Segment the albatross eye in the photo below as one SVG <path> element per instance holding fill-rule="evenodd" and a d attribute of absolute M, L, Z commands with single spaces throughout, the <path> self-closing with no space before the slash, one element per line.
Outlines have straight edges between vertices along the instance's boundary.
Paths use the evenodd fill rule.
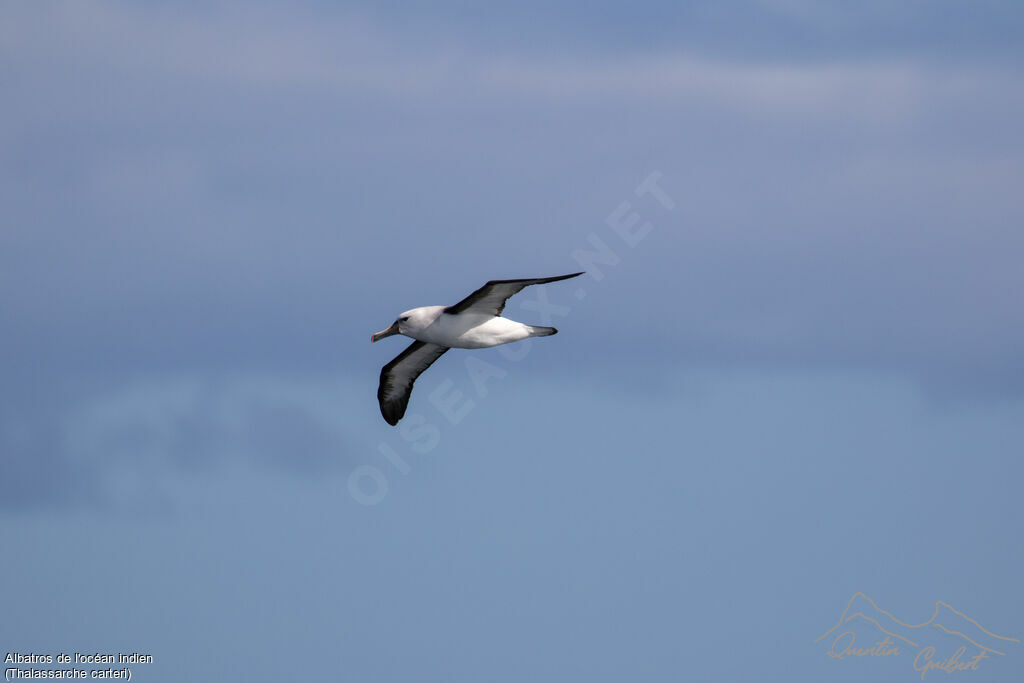
<path fill-rule="evenodd" d="M 399 318 L 399 322 L 405 322 L 408 320 L 408 316 L 404 316 Z"/>

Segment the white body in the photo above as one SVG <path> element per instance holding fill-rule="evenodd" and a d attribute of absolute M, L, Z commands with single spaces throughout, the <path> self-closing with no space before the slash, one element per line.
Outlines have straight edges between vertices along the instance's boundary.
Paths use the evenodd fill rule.
<path fill-rule="evenodd" d="M 549 328 L 538 328 L 492 314 L 465 312 L 455 315 L 444 313 L 445 306 L 428 306 L 413 309 L 402 314 L 399 319 L 399 333 L 420 341 L 453 348 L 486 348 L 521 340 L 530 337 L 550 334 Z"/>

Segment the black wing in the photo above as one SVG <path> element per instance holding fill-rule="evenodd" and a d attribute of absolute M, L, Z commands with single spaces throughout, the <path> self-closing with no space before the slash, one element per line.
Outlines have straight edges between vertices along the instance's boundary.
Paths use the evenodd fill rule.
<path fill-rule="evenodd" d="M 483 313 L 499 316 L 502 312 L 507 300 L 527 286 L 548 283 L 567 279 L 579 276 L 584 272 L 578 272 L 571 274 L 546 278 L 503 280 L 492 280 L 456 304 L 446 307 L 445 312 L 451 314 L 456 314 L 468 311 Z"/>
<path fill-rule="evenodd" d="M 447 351 L 448 347 L 418 341 L 414 341 L 403 352 L 382 368 L 377 396 L 382 415 L 387 423 L 394 426 L 405 414 L 413 385 L 418 376 Z"/>

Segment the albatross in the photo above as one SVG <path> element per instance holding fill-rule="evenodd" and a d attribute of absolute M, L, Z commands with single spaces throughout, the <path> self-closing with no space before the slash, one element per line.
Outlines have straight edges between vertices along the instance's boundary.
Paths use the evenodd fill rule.
<path fill-rule="evenodd" d="M 532 337 L 549 336 L 558 333 L 556 328 L 523 324 L 500 316 L 507 300 L 527 286 L 550 283 L 580 276 L 582 272 L 544 278 L 491 280 L 458 303 L 450 306 L 424 306 L 405 311 L 387 328 L 370 336 L 372 343 L 393 335 L 403 335 L 416 340 L 381 370 L 377 395 L 382 415 L 387 423 L 394 426 L 405 414 L 414 382 L 430 365 L 451 348 L 471 349 L 492 347 Z"/>

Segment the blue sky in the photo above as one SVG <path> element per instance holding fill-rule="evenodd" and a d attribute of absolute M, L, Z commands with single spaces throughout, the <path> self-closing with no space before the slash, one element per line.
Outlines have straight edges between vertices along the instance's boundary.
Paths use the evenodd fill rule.
<path fill-rule="evenodd" d="M 776 2 L 611 4 L 313 3 L 300 7 L 187 3 L 152 8 L 124 3 L 5 4 L 0 10 L 0 196 L 5 212 L 0 234 L 0 520 L 5 552 L 0 640 L 10 652 L 151 652 L 157 661 L 132 670 L 142 680 L 247 678 L 388 681 L 748 679 L 918 680 L 912 647 L 898 657 L 830 659 L 821 636 L 859 590 L 906 623 L 926 622 L 941 599 L 998 635 L 1024 639 L 1020 502 L 1024 368 L 1022 149 L 1022 10 L 1014 3 L 818 3 Z M 488 279 L 572 273 L 597 241 L 613 253 L 581 279 L 521 293 L 505 310 L 511 318 L 559 327 L 560 335 L 521 347 L 447 354 L 420 380 L 401 430 L 385 425 L 374 402 L 378 372 L 405 344 L 366 339 L 411 306 L 455 302 Z M 1024 673 L 1024 646 L 1009 645 L 960 678 L 1007 681 Z M 353 473 L 372 471 L 386 485 L 368 506 L 353 496 Z M 635 215 L 642 239 L 630 245 L 611 225 Z M 956 637 L 931 633 L 919 645 L 953 653 Z M 671 202 L 636 189 L 652 177 Z M 454 422 L 438 407 L 446 398 L 466 414 Z"/>

